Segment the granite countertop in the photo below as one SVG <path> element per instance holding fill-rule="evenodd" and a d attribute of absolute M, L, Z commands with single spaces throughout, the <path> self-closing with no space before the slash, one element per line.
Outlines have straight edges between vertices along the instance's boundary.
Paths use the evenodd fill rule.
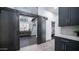
<path fill-rule="evenodd" d="M 65 38 L 77 41 L 79 41 L 79 37 L 75 36 L 64 35 L 62 34 L 58 34 L 54 36 Z"/>

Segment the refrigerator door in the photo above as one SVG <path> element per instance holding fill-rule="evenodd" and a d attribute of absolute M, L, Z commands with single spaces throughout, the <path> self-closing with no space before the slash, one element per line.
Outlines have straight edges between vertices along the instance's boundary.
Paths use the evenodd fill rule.
<path fill-rule="evenodd" d="M 19 49 L 19 40 L 18 36 L 19 26 L 18 27 L 19 23 L 18 25 L 18 18 L 19 20 L 18 15 L 16 12 L 13 12 L 5 10 L 1 10 L 0 17 L 0 50 L 2 50 L 7 51 L 5 50 L 10 51 L 20 50 Z"/>

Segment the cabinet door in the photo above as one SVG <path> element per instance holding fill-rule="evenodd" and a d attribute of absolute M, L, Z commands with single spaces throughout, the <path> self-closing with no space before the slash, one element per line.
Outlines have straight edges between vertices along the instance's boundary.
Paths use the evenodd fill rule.
<path fill-rule="evenodd" d="M 57 36 L 56 38 L 55 36 L 55 50 L 57 51 L 61 50 L 60 47 L 61 43 L 60 45 L 60 41 Z"/>
<path fill-rule="evenodd" d="M 0 50 L 18 50 L 19 49 L 19 45 L 18 32 L 19 29 L 18 26 L 19 28 L 18 24 L 19 26 L 18 21 L 18 15 L 14 12 L 10 12 L 5 10 L 1 10 L 0 19 Z"/>
<path fill-rule="evenodd" d="M 66 45 L 67 49 L 66 47 L 66 51 L 79 51 L 79 46 L 73 45 Z"/>
<path fill-rule="evenodd" d="M 20 48 L 19 45 L 20 47 L 18 34 L 19 30 L 19 20 L 18 22 L 19 18 L 18 19 L 19 15 L 16 13 L 8 12 L 9 14 L 9 41 L 8 46 L 9 50 L 17 50 Z M 10 26 L 10 24 L 11 24 L 11 25 Z"/>
<path fill-rule="evenodd" d="M 70 11 L 69 7 L 59 7 L 59 26 L 68 26 L 69 24 L 70 19 L 70 15 L 69 11 Z"/>
<path fill-rule="evenodd" d="M 66 47 L 65 44 L 65 40 L 61 39 L 63 38 L 55 37 L 55 50 L 58 51 L 65 51 Z"/>
<path fill-rule="evenodd" d="M 76 7 L 71 7 L 70 10 L 70 21 L 71 19 L 70 25 L 76 25 L 78 21 L 77 22 L 78 16 L 77 18 L 78 14 L 78 11 L 77 13 L 78 8 Z"/>
<path fill-rule="evenodd" d="M 79 51 L 79 42 L 71 40 L 68 41 L 70 42 L 66 44 L 66 51 Z"/>
<path fill-rule="evenodd" d="M 55 50 L 58 51 L 79 51 L 79 42 L 77 41 L 67 39 L 58 37 L 56 37 L 55 40 Z"/>

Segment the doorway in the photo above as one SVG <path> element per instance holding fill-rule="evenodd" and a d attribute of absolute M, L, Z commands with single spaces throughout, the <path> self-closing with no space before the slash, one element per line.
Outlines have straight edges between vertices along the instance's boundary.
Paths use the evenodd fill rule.
<path fill-rule="evenodd" d="M 51 30 L 52 28 L 52 34 L 51 35 L 52 39 L 54 39 L 55 31 L 55 22 L 51 22 L 51 28 L 52 26 Z"/>
<path fill-rule="evenodd" d="M 21 48 L 31 45 L 36 44 L 40 44 L 46 42 L 46 18 L 41 16 L 35 17 L 31 17 L 23 15 L 20 15 L 19 18 L 19 34 L 20 44 L 20 48 Z"/>
<path fill-rule="evenodd" d="M 20 48 L 26 47 L 27 46 L 32 45 L 37 43 L 37 18 L 33 17 L 26 16 L 24 15 L 20 15 L 19 18 L 19 34 L 20 44 Z"/>

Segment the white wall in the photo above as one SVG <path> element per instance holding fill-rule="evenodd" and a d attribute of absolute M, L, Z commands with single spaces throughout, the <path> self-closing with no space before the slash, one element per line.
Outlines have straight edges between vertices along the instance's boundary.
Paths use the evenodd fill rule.
<path fill-rule="evenodd" d="M 52 31 L 51 27 L 52 29 L 51 25 L 51 21 L 54 21 L 56 19 L 54 17 L 56 16 L 52 13 L 46 10 L 41 7 L 39 8 L 38 9 L 38 15 L 44 16 L 49 18 L 48 19 L 47 21 L 46 19 L 46 40 L 51 40 L 51 36 L 52 32 L 51 29 Z"/>
<path fill-rule="evenodd" d="M 62 33 L 61 32 L 61 27 L 58 26 L 58 21 L 59 23 L 58 16 L 56 16 L 55 25 L 55 35 Z"/>
<path fill-rule="evenodd" d="M 61 27 L 61 34 L 73 36 L 76 36 L 76 33 L 74 31 L 76 30 L 76 26 L 64 26 L 66 27 Z"/>

